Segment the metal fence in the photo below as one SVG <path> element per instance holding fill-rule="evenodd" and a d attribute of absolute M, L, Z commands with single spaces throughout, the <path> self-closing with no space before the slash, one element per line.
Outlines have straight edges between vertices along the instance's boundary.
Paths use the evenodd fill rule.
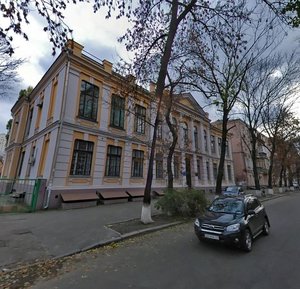
<path fill-rule="evenodd" d="M 36 208 L 38 195 L 41 184 L 41 179 L 6 179 L 0 178 L 0 213 L 7 212 L 33 212 Z"/>

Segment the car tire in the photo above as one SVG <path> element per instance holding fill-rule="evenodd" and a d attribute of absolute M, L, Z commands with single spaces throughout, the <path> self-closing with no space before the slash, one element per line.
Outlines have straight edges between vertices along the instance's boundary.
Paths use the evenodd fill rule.
<path fill-rule="evenodd" d="M 270 227 L 268 222 L 267 219 L 265 219 L 263 229 L 263 235 L 268 236 L 270 232 L 270 228 L 269 230 Z"/>
<path fill-rule="evenodd" d="M 243 235 L 241 245 L 242 245 L 242 249 L 247 252 L 250 252 L 252 249 L 252 237 L 250 231 L 247 229 L 246 229 Z"/>

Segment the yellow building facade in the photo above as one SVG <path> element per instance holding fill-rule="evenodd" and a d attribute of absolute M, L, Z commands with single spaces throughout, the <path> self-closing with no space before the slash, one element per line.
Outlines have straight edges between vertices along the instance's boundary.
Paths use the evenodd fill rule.
<path fill-rule="evenodd" d="M 64 51 L 60 54 L 28 97 L 21 97 L 12 108 L 13 120 L 2 176 L 9 178 L 42 178 L 47 180 L 47 190 L 44 201 L 44 207 L 59 207 L 62 201 L 61 194 L 69 193 L 74 195 L 102 191 L 108 194 L 118 191 L 143 190 L 146 180 L 149 153 L 153 132 L 153 125 L 156 114 L 156 103 L 152 93 L 136 85 L 132 76 L 124 77 L 115 72 L 111 63 L 106 60 L 100 61 L 86 53 L 80 44 L 70 41 Z M 180 95 L 172 111 L 172 119 L 177 123 L 179 136 L 173 160 L 174 187 L 194 187 L 212 191 L 214 189 L 219 156 L 220 130 L 212 125 L 207 115 L 190 93 Z M 161 122 L 154 168 L 153 190 L 163 190 L 167 184 L 166 162 L 170 133 L 165 122 Z M 233 184 L 233 163 L 229 144 L 225 168 L 224 186 Z"/>

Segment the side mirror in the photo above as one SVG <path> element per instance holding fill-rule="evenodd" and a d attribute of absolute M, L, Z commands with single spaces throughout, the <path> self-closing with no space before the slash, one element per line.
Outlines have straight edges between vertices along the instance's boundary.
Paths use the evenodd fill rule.
<path fill-rule="evenodd" d="M 252 216 L 256 214 L 254 210 L 248 210 L 247 214 L 251 216 Z"/>

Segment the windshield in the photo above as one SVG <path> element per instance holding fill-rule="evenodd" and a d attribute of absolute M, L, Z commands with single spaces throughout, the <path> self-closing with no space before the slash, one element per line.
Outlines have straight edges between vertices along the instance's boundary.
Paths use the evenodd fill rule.
<path fill-rule="evenodd" d="M 238 192 L 238 187 L 227 187 L 225 191 L 228 192 Z"/>
<path fill-rule="evenodd" d="M 209 208 L 209 211 L 221 213 L 229 213 L 234 214 L 239 213 L 239 214 L 243 213 L 243 202 L 242 200 L 232 199 L 216 199 L 211 205 Z"/>

